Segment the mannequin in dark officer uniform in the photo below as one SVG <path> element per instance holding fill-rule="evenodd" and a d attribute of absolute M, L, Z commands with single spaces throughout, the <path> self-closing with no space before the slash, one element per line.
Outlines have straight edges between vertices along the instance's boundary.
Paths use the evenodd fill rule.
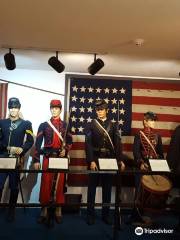
<path fill-rule="evenodd" d="M 31 122 L 23 120 L 19 116 L 20 109 L 21 105 L 18 98 L 13 97 L 9 99 L 8 105 L 9 111 L 9 118 L 0 120 L 0 157 L 18 157 L 20 160 L 25 154 L 32 146 L 34 142 L 33 137 L 32 126 Z M 15 203 L 16 205 L 19 189 L 18 190 L 19 177 L 19 173 L 13 172 L 7 173 L 0 173 L 0 198 L 1 200 L 3 188 L 8 175 L 9 177 L 9 186 L 11 190 L 10 194 L 9 207 L 8 220 L 13 222 L 15 214 Z M 24 140 L 26 135 L 26 139 L 24 143 Z"/>
<path fill-rule="evenodd" d="M 85 141 L 86 147 L 86 157 L 89 169 L 94 171 L 98 170 L 98 158 L 116 158 L 121 166 L 121 169 L 124 169 L 124 163 L 120 161 L 121 155 L 121 140 L 120 138 L 117 124 L 113 123 L 107 119 L 108 105 L 104 100 L 100 100 L 95 102 L 95 108 L 97 116 L 97 119 L 94 119 L 90 125 L 86 130 L 86 137 Z M 94 204 L 95 202 L 96 188 L 101 181 L 102 187 L 102 202 L 109 204 L 111 200 L 112 178 L 112 174 L 89 174 L 88 192 L 87 199 L 87 224 L 92 225 L 95 221 Z M 111 224 L 109 216 L 109 206 L 102 206 L 102 220 L 107 224 Z M 102 129 L 103 128 L 107 131 L 108 135 L 109 133 L 110 141 L 107 135 Z"/>
<path fill-rule="evenodd" d="M 180 125 L 178 125 L 175 129 L 172 135 L 168 151 L 167 156 L 167 160 L 170 167 L 175 174 L 172 175 L 173 181 L 176 185 L 177 184 L 179 188 L 180 186 L 180 149 Z M 177 225 L 176 229 L 179 233 L 180 231 L 180 198 L 177 198 L 176 203 L 176 208 L 179 219 L 178 225 Z"/>
<path fill-rule="evenodd" d="M 178 172 L 180 175 L 180 125 L 178 125 L 175 129 L 171 137 L 171 139 L 167 155 L 167 160 L 169 165 L 172 170 Z"/>

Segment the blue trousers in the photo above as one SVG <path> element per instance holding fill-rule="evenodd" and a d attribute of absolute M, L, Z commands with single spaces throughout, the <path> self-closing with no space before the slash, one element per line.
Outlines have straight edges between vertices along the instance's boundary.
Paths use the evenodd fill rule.
<path fill-rule="evenodd" d="M 9 172 L 5 173 L 0 173 L 0 189 L 2 190 L 4 187 L 5 182 L 7 177 L 9 176 L 9 188 L 12 190 L 18 190 L 19 177 L 19 173 L 15 172 Z"/>
<path fill-rule="evenodd" d="M 90 174 L 89 175 L 88 191 L 87 200 L 87 214 L 90 215 L 94 215 L 94 206 L 95 202 L 96 188 L 99 184 L 100 183 L 102 187 L 102 203 L 107 203 L 107 204 L 111 202 L 111 196 L 112 184 L 112 180 L 113 176 L 110 174 L 98 174 L 94 173 Z M 109 206 L 103 206 L 102 211 L 102 216 L 107 216 L 109 213 Z"/>
<path fill-rule="evenodd" d="M 14 171 L 10 171 L 12 172 L 0 173 L 0 201 L 1 203 L 1 199 L 4 186 L 6 180 L 9 175 L 9 187 L 11 191 L 10 194 L 9 205 L 10 209 L 12 207 L 14 208 L 16 204 L 18 196 L 19 189 L 18 186 L 19 186 L 19 182 L 20 174 Z M 8 157 L 7 153 L 3 153 L 5 154 L 1 154 L 0 157 Z"/>
<path fill-rule="evenodd" d="M 18 173 L 14 171 L 10 171 L 12 172 L 0 173 L 0 189 L 1 191 L 4 187 L 5 182 L 8 176 L 9 176 L 9 188 L 12 190 L 18 190 L 19 177 L 20 177 L 19 173 Z M 9 156 L 8 153 L 9 152 L 4 152 L 0 154 L 0 157 L 7 157 Z"/>

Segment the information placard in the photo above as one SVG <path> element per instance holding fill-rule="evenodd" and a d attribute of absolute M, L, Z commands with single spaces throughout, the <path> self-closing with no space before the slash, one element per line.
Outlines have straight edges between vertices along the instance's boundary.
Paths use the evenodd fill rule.
<path fill-rule="evenodd" d="M 0 169 L 7 169 L 11 170 L 12 168 L 12 170 L 16 168 L 17 158 L 8 157 L 6 158 L 0 158 Z"/>
<path fill-rule="evenodd" d="M 168 164 L 166 160 L 164 159 L 149 159 L 150 166 L 152 171 L 159 171 L 166 172 L 170 172 L 170 169 Z"/>
<path fill-rule="evenodd" d="M 68 161 L 69 163 L 68 158 L 49 158 L 49 169 L 57 169 L 68 170 L 69 164 L 68 165 Z"/>
<path fill-rule="evenodd" d="M 114 158 L 100 158 L 98 159 L 99 165 L 100 170 L 108 170 L 106 171 L 111 170 L 109 171 L 114 170 L 118 170 L 117 160 Z"/>

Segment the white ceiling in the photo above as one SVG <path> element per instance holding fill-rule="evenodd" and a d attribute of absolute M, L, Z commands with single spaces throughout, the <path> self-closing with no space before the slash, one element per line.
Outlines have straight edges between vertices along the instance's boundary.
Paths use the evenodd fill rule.
<path fill-rule="evenodd" d="M 51 70 L 47 63 L 49 57 L 53 55 L 56 50 L 61 51 L 60 59 L 66 66 L 65 72 L 87 72 L 87 68 L 93 60 L 93 55 L 88 53 L 98 53 L 105 63 L 105 67 L 98 73 L 104 74 L 117 75 L 126 75 L 148 77 L 173 78 L 179 80 L 180 64 L 180 0 L 31 0 L 27 1 L 21 0 L 0 0 L 0 67 L 4 66 L 3 57 L 9 47 L 14 48 L 17 68 Z M 136 39 L 144 39 L 144 45 L 136 45 Z"/>

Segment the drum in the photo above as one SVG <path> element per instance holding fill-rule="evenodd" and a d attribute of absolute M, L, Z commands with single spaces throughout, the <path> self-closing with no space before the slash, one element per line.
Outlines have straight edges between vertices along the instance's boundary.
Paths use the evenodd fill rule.
<path fill-rule="evenodd" d="M 163 210 L 161 209 L 165 208 L 167 199 L 170 191 L 172 187 L 172 183 L 171 182 L 167 177 L 159 175 L 143 175 L 141 179 L 141 186 L 140 190 L 139 199 L 140 206 L 143 208 L 154 209 Z"/>

